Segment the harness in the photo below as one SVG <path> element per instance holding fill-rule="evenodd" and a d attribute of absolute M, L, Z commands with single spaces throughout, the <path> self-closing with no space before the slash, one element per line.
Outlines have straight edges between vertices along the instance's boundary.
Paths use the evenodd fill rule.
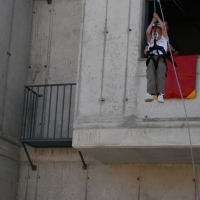
<path fill-rule="evenodd" d="M 153 61 L 156 71 L 158 67 L 158 65 L 160 58 L 163 58 L 163 60 L 166 65 L 167 66 L 167 64 L 166 59 L 167 59 L 172 63 L 173 63 L 172 60 L 171 56 L 168 55 L 162 46 L 157 45 L 156 40 L 155 38 L 154 41 L 154 45 L 151 47 L 149 47 L 149 51 L 147 51 L 147 55 L 148 57 L 146 63 L 146 65 L 147 67 L 151 59 Z M 158 56 L 157 59 L 157 60 L 153 57 L 156 55 Z M 155 51 L 155 49 L 157 54 L 153 54 L 152 52 Z M 174 64 L 177 68 L 177 65 L 174 61 Z M 159 52 L 159 51 L 163 53 L 161 55 Z M 168 66 L 167 68 L 166 66 L 166 71 L 168 70 Z M 167 75 L 166 76 L 167 78 Z"/>

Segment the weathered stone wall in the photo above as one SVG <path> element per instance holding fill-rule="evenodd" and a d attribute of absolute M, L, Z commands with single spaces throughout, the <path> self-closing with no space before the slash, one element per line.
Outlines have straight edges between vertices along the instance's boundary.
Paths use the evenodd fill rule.
<path fill-rule="evenodd" d="M 53 0 L 53 4 L 48 5 L 45 0 L 34 1 L 31 51 L 28 84 L 44 84 L 72 82 L 76 81 L 77 66 L 78 66 L 76 108 L 75 117 L 74 146 L 105 162 L 103 164 L 84 153 L 83 157 L 88 165 L 86 171 L 82 170 L 82 162 L 76 149 L 38 149 L 28 148 L 33 163 L 37 165 L 37 171 L 31 170 L 23 149 L 21 149 L 20 172 L 18 195 L 17 200 L 73 199 L 96 200 L 136 199 L 140 200 L 161 199 L 196 199 L 196 195 L 192 168 L 191 164 L 164 164 L 172 161 L 180 163 L 191 163 L 190 151 L 186 148 L 179 148 L 189 144 L 187 131 L 182 122 L 174 120 L 184 114 L 180 100 L 166 101 L 164 105 L 157 105 L 157 101 L 150 104 L 144 104 L 145 88 L 145 61 L 140 61 L 142 24 L 144 1 L 138 0 L 102 0 L 98 1 L 90 0 L 77 1 Z M 190 109 L 189 117 L 198 117 L 197 106 L 199 96 L 197 92 L 197 100 L 187 100 L 187 105 Z M 198 149 L 199 142 L 197 121 L 193 122 L 192 134 L 196 137 L 193 141 Z M 162 119 L 160 124 L 156 121 L 150 120 L 154 118 Z M 145 124 L 143 120 L 147 115 L 149 120 Z M 199 165 L 196 165 L 197 174 L 199 177 Z M 140 146 L 149 148 L 141 151 Z M 129 164 L 136 163 L 153 163 L 155 164 Z M 195 155 L 195 161 L 199 154 L 198 150 Z M 169 129 L 172 123 L 175 128 Z M 139 149 L 133 149 L 134 145 Z M 166 118 L 172 120 L 167 122 Z"/>
<path fill-rule="evenodd" d="M 56 0 L 52 1 L 52 4 L 47 4 L 47 1 L 44 0 L 40 1 L 34 0 L 33 16 L 32 37 L 31 43 L 30 64 L 29 73 L 28 84 L 34 85 L 43 84 L 68 83 L 72 82 L 76 82 L 76 75 L 77 71 L 80 34 L 81 22 L 82 4 L 82 0 L 60 0 L 62 1 Z"/>
<path fill-rule="evenodd" d="M 83 155 L 87 165 L 87 170 L 82 170 L 82 163 L 77 151 L 73 149 L 37 149 L 29 148 L 34 162 L 37 166 L 37 171 L 32 171 L 27 161 L 23 151 L 22 152 L 20 170 L 20 176 L 18 200 L 53 200 L 57 199 L 62 200 L 71 200 L 75 199 L 80 200 L 127 200 L 131 199 L 138 200 L 149 200 L 172 199 L 176 200 L 180 199 L 185 200 L 196 200 L 195 184 L 193 176 L 192 165 L 188 164 L 167 165 L 161 164 L 146 165 L 132 164 L 104 164 L 94 160 L 86 155 Z M 198 164 L 196 167 L 198 178 L 200 168 Z"/>
<path fill-rule="evenodd" d="M 1 198 L 5 200 L 15 200 L 17 195 L 18 189 L 19 172 L 20 164 L 19 166 L 20 152 L 20 147 L 4 140 L 0 139 L 0 184 L 0 188 Z"/>
<path fill-rule="evenodd" d="M 30 54 L 30 38 L 31 34 L 32 12 L 32 1 L 18 0 L 20 1 L 10 0 L 6 0 L 1 3 L 1 16 L 0 31 L 1 35 L 0 44 L 1 48 L 0 55 L 1 59 L 0 66 L 1 71 L 0 76 L 0 85 L 1 89 L 0 102 L 0 132 L 3 136 L 12 140 L 20 138 L 21 125 L 21 121 L 23 102 L 23 94 L 24 90 L 23 87 L 27 81 L 27 73 L 29 64 Z"/>
<path fill-rule="evenodd" d="M 27 71 L 29 63 L 31 30 L 32 16 L 32 0 L 2 0 L 0 7 L 0 164 L 0 187 L 1 199 L 8 200 L 14 200 L 17 196 L 19 172 L 20 144 L 19 140 L 20 136 L 23 101 L 23 94 L 24 90 L 23 87 L 27 81 Z"/>
<path fill-rule="evenodd" d="M 85 0 L 82 25 L 82 29 L 81 46 L 79 54 L 75 118 L 73 137 L 73 147 L 82 151 L 98 160 L 107 161 L 113 156 L 112 160 L 118 163 L 131 160 L 140 162 L 140 155 L 147 155 L 153 163 L 162 161 L 154 157 L 154 153 L 159 152 L 160 154 L 159 158 L 166 158 L 166 163 L 180 163 L 178 159 L 169 160 L 172 150 L 176 151 L 178 157 L 184 158 L 184 152 L 188 150 L 189 146 L 189 139 L 186 118 L 186 114 L 190 125 L 190 129 L 192 137 L 192 141 L 198 153 L 200 151 L 198 131 L 200 119 L 200 113 L 198 109 L 200 96 L 199 93 L 199 72 L 200 66 L 198 57 L 196 76 L 196 99 L 185 99 L 186 113 L 185 112 L 184 105 L 181 99 L 166 99 L 164 104 L 161 104 L 156 101 L 149 103 L 144 102 L 146 94 L 146 83 L 147 85 L 145 59 L 141 59 L 141 46 L 145 22 L 144 17 L 145 1 L 137 0 L 127 0 L 123 1 L 117 0 L 104 0 L 97 2 L 93 0 Z M 185 156 L 185 163 L 189 162 Z M 134 151 L 134 147 L 138 149 Z M 161 148 L 165 148 L 164 152 Z"/>

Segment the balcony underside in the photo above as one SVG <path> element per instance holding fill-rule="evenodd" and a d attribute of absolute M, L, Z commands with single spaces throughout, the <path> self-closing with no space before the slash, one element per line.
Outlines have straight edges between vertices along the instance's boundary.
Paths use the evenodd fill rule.
<path fill-rule="evenodd" d="M 73 147 L 86 154 L 101 162 L 106 163 L 115 163 L 156 164 L 187 164 L 192 162 L 191 155 L 189 139 L 187 128 L 149 128 L 115 129 L 109 128 L 111 129 L 75 129 L 73 135 Z M 199 128 L 192 127 L 191 131 L 192 143 L 192 147 L 194 158 L 195 163 L 200 163 L 200 145 Z"/>
<path fill-rule="evenodd" d="M 58 138 L 57 140 L 53 139 L 55 140 L 49 139 L 50 140 L 46 139 L 42 140 L 42 139 L 40 140 L 36 139 L 38 140 L 29 139 L 25 139 L 20 141 L 23 143 L 25 143 L 35 148 L 61 148 L 65 147 L 68 148 L 72 147 L 72 139 L 61 139 L 59 140 Z"/>
<path fill-rule="evenodd" d="M 192 163 L 191 155 L 190 153 L 190 149 L 188 148 L 134 148 L 111 148 L 107 147 L 109 148 L 79 148 L 80 151 L 86 154 L 103 163 L 114 163 L 135 164 L 188 164 Z M 200 148 L 194 148 L 193 150 L 195 163 L 200 163 Z"/>

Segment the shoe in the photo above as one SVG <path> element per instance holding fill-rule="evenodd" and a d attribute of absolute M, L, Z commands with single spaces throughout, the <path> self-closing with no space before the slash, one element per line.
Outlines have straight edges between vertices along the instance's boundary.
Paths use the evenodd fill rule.
<path fill-rule="evenodd" d="M 154 100 L 153 95 L 152 95 L 148 93 L 146 95 L 145 102 L 152 102 Z"/>
<path fill-rule="evenodd" d="M 164 100 L 163 95 L 165 94 L 159 93 L 158 96 L 158 102 L 160 103 L 164 103 Z"/>

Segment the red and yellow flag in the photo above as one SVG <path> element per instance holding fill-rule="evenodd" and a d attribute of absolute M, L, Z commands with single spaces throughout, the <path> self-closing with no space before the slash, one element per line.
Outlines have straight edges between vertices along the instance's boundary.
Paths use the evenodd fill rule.
<path fill-rule="evenodd" d="M 196 88 L 195 90 L 196 82 L 196 68 L 198 55 L 188 55 L 184 56 L 174 56 L 173 58 L 177 65 L 177 67 L 175 67 L 180 85 L 183 97 L 184 98 L 195 98 L 196 96 Z M 167 72 L 166 85 L 164 98 L 181 98 L 180 92 L 178 86 L 174 70 L 174 68 L 171 62 L 167 60 L 168 69 Z"/>

